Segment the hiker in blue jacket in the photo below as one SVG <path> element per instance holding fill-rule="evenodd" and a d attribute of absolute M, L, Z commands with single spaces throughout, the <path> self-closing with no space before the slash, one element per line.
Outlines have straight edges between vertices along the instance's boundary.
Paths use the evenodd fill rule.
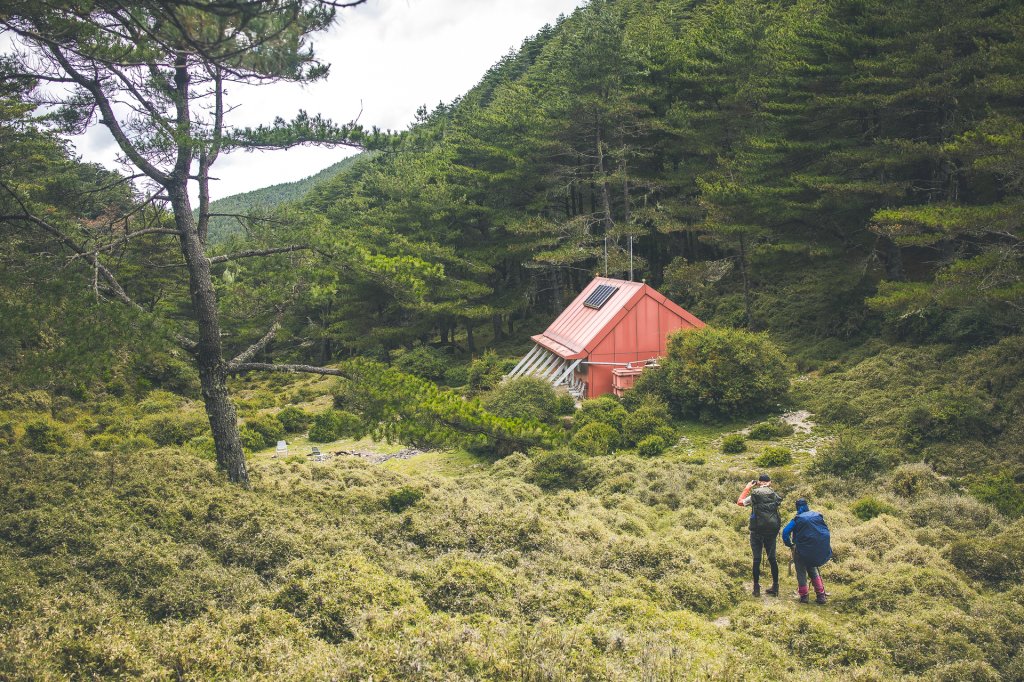
<path fill-rule="evenodd" d="M 808 576 L 810 576 L 816 595 L 816 603 L 824 605 L 827 601 L 824 585 L 818 569 L 831 558 L 830 533 L 822 515 L 818 512 L 810 510 L 805 498 L 801 498 L 796 501 L 796 514 L 783 529 L 782 534 L 783 543 L 792 550 L 792 556 L 796 569 L 798 584 L 799 602 L 808 603 Z"/>

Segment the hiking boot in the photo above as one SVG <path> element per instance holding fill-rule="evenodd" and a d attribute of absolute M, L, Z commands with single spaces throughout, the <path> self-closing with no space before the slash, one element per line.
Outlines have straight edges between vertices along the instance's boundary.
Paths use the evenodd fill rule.
<path fill-rule="evenodd" d="M 766 594 L 772 596 L 777 596 L 778 594 L 779 588 L 777 583 L 773 583 L 773 585 L 765 591 Z"/>
<path fill-rule="evenodd" d="M 753 596 L 755 597 L 759 597 L 761 596 L 761 592 L 759 584 L 755 583 L 753 587 Z"/>
<path fill-rule="evenodd" d="M 827 598 L 825 593 L 821 592 L 816 595 L 816 604 L 823 605 L 827 603 Z"/>
<path fill-rule="evenodd" d="M 806 594 L 801 594 L 803 595 L 799 595 L 799 603 L 805 604 L 808 603 L 808 595 Z"/>

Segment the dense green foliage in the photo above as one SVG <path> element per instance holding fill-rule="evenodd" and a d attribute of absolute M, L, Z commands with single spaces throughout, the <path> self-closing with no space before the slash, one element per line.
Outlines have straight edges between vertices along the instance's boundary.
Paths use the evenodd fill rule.
<path fill-rule="evenodd" d="M 638 378 L 633 392 L 638 396 L 651 396 L 664 401 L 678 417 L 712 419 L 761 412 L 777 408 L 789 389 L 789 366 L 784 354 L 765 335 L 734 329 L 705 327 L 699 330 L 683 331 L 669 336 L 667 357 L 662 360 L 660 368 L 647 371 Z"/>
<path fill-rule="evenodd" d="M 723 453 L 734 454 L 745 452 L 747 450 L 746 439 L 742 434 L 729 434 L 723 437 L 721 445 L 721 449 Z"/>
<path fill-rule="evenodd" d="M 780 447 L 767 447 L 753 462 L 760 467 L 776 467 L 790 464 L 793 460 L 792 452 L 788 448 Z"/>
<path fill-rule="evenodd" d="M 1021 328 L 1018 295 L 1022 150 L 1014 141 L 1023 125 L 1016 68 L 1020 39 L 1020 6 L 1001 0 L 973 3 L 849 2 L 801 3 L 598 0 L 540 32 L 494 66 L 474 89 L 448 105 L 422 112 L 403 143 L 409 153 L 380 155 L 314 187 L 299 205 L 331 226 L 334 240 L 357 245 L 380 257 L 414 256 L 438 268 L 420 272 L 427 286 L 420 301 L 385 283 L 322 276 L 306 306 L 307 329 L 340 350 L 379 354 L 427 338 L 475 347 L 481 331 L 499 341 L 539 313 L 554 314 L 595 270 L 604 270 L 604 243 L 608 243 L 608 275 L 627 275 L 629 241 L 633 240 L 636 272 L 710 322 L 767 328 L 815 364 L 834 356 L 835 349 L 879 331 L 903 340 L 986 343 Z"/>
<path fill-rule="evenodd" d="M 559 417 L 558 395 L 550 382 L 534 377 L 519 377 L 501 383 L 482 400 L 483 406 L 492 413 L 501 417 L 552 423 Z"/>
<path fill-rule="evenodd" d="M 789 424 L 779 419 L 759 423 L 752 427 L 747 434 L 749 438 L 755 440 L 772 440 L 780 437 L 791 436 L 794 432 L 794 428 Z"/>

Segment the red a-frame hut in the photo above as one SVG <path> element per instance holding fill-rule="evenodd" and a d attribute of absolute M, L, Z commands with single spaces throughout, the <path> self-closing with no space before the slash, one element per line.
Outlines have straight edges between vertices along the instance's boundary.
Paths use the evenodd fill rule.
<path fill-rule="evenodd" d="M 544 333 L 531 337 L 536 345 L 507 376 L 536 376 L 550 381 L 555 386 L 565 385 L 578 400 L 613 393 L 621 396 L 647 364 L 663 356 L 666 351 L 667 336 L 678 329 L 704 327 L 703 322 L 644 283 L 596 277 L 556 319 Z"/>

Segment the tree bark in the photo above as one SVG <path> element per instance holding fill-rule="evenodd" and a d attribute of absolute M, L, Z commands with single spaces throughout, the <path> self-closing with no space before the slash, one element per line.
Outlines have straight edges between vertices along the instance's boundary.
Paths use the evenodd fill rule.
<path fill-rule="evenodd" d="M 879 242 L 881 250 L 881 255 L 885 270 L 885 278 L 890 281 L 903 281 L 905 278 L 901 251 L 899 246 L 888 237 L 881 236 Z"/>
<path fill-rule="evenodd" d="M 739 245 L 740 249 L 739 262 L 742 280 L 744 297 L 746 325 L 748 329 L 752 328 L 752 301 L 747 263 L 747 255 L 745 235 L 741 232 L 739 236 Z"/>
<path fill-rule="evenodd" d="M 602 139 L 600 121 L 597 121 L 595 137 L 596 155 L 596 167 L 597 173 L 600 178 L 600 186 L 603 218 L 604 256 L 604 275 L 608 277 L 608 239 L 614 225 L 611 209 L 610 190 L 605 174 L 604 153 L 604 143 Z"/>
<path fill-rule="evenodd" d="M 196 343 L 195 356 L 199 372 L 201 391 L 214 442 L 217 462 L 220 468 L 226 472 L 230 481 L 249 487 L 249 480 L 237 423 L 236 410 L 230 398 L 226 383 L 227 367 L 224 360 L 216 295 L 212 282 L 209 262 L 194 224 L 184 178 L 171 196 L 173 210 L 182 252 L 189 276 L 190 295 L 194 318 L 198 326 L 198 338 Z"/>

